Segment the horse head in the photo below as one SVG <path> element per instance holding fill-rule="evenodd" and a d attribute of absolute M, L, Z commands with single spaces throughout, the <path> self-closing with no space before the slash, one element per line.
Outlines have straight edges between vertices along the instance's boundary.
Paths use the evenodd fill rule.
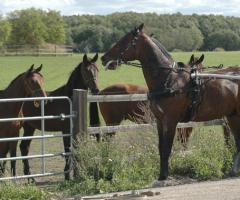
<path fill-rule="evenodd" d="M 102 63 L 105 67 L 106 65 L 106 69 L 116 69 L 118 65 L 119 65 L 128 61 L 136 60 L 138 53 L 138 40 L 144 26 L 144 24 L 141 24 L 139 27 L 135 27 L 132 31 L 128 33 L 124 36 L 107 52 L 101 57 Z"/>
<path fill-rule="evenodd" d="M 188 63 L 188 64 L 191 68 L 195 68 L 198 70 L 196 71 L 202 72 L 204 68 L 203 64 L 202 63 L 204 59 L 204 55 L 203 53 L 199 59 L 199 57 L 195 57 L 194 54 L 192 54 Z"/>
<path fill-rule="evenodd" d="M 47 96 L 43 86 L 44 84 L 44 80 L 42 74 L 40 74 L 41 68 L 42 70 L 42 66 L 41 64 L 38 68 L 34 69 L 34 65 L 31 65 L 29 69 L 24 73 L 23 74 L 24 88 L 26 95 L 26 96 L 31 97 Z"/>
<path fill-rule="evenodd" d="M 83 56 L 83 60 L 81 66 L 81 72 L 85 86 L 90 89 L 90 90 L 93 94 L 97 94 L 99 92 L 98 83 L 98 71 L 99 73 L 98 67 L 96 64 L 96 62 L 98 58 L 98 54 L 96 53 L 94 57 L 92 59 L 88 58 L 86 54 Z"/>

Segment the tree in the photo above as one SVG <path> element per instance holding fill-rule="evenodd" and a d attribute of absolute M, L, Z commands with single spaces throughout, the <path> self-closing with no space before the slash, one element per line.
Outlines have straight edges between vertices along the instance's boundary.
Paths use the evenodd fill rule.
<path fill-rule="evenodd" d="M 21 45 L 25 44 L 32 45 L 39 45 L 43 43 L 45 38 L 47 37 L 46 28 L 46 27 L 43 21 L 43 11 L 32 8 L 29 9 L 16 11 L 11 12 L 8 16 L 8 18 L 12 26 L 11 37 L 11 43 L 14 44 Z"/>
<path fill-rule="evenodd" d="M 153 33 L 156 39 L 160 40 L 163 45 L 169 50 L 179 49 L 187 51 L 198 50 L 211 50 L 219 46 L 227 49 L 236 50 L 240 49 L 238 39 L 240 36 L 240 18 L 234 17 L 227 17 L 219 15 L 199 15 L 195 14 L 191 15 L 183 15 L 180 13 L 159 15 L 155 13 L 140 13 L 129 12 L 125 13 L 116 13 L 105 16 L 93 15 L 74 16 L 64 17 L 66 22 L 69 34 L 71 32 L 72 41 L 83 47 L 87 46 L 89 50 L 94 49 L 105 51 L 123 35 L 131 30 L 142 22 L 146 24 L 145 32 L 149 35 Z M 101 27 L 101 30 L 95 29 L 93 31 L 94 27 Z M 223 31 L 225 33 L 218 34 Z M 88 28 L 91 29 L 89 33 Z"/>
<path fill-rule="evenodd" d="M 9 38 L 11 30 L 11 26 L 10 23 L 6 20 L 1 17 L 3 16 L 0 16 L 0 47 L 1 47 L 6 44 Z"/>
<path fill-rule="evenodd" d="M 65 43 L 65 25 L 64 21 L 59 12 L 51 10 L 47 12 L 39 9 L 31 8 L 23 10 L 15 11 L 8 14 L 8 19 L 12 26 L 10 41 L 11 44 L 23 45 L 27 44 L 28 45 L 40 45 L 47 42 L 48 43 L 61 44 Z"/>
<path fill-rule="evenodd" d="M 230 30 L 224 30 L 220 32 L 218 31 L 211 34 L 210 34 L 205 43 L 205 47 L 206 46 L 210 49 L 208 50 L 213 50 L 218 47 L 221 47 L 225 49 L 226 50 L 236 50 L 240 48 L 240 38 L 237 34 Z"/>
<path fill-rule="evenodd" d="M 49 43 L 57 44 L 61 44 L 65 43 L 65 23 L 62 17 L 59 12 L 51 10 L 46 13 L 45 14 L 43 21 L 46 27 L 46 37 L 45 41 Z"/>

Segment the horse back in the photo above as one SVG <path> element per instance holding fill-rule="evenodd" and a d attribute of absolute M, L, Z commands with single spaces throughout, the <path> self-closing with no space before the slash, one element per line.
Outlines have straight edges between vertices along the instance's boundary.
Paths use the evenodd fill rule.
<path fill-rule="evenodd" d="M 143 117 L 144 113 L 143 109 L 141 107 L 146 105 L 146 103 L 145 102 L 137 101 L 134 101 L 130 102 L 103 102 L 99 103 L 100 111 L 101 112 L 104 119 L 107 124 L 118 124 L 123 120 L 128 119 L 132 121 L 135 121 L 137 117 L 138 119 Z M 100 91 L 99 95 L 111 95 L 130 94 L 143 94 L 148 92 L 148 91 L 147 87 L 131 84 L 124 84 L 118 83 L 120 84 L 115 84 L 107 87 L 104 89 Z"/>

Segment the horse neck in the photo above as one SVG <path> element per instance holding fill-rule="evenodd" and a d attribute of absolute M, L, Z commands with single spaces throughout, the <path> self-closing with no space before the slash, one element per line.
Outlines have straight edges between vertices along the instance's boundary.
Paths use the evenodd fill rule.
<path fill-rule="evenodd" d="M 23 98 L 27 96 L 27 95 L 26 91 L 24 87 L 24 83 L 21 77 L 20 77 L 13 82 L 4 90 L 1 93 L 4 99 L 5 98 Z M 7 111 L 7 112 L 11 114 L 11 116 L 18 116 L 19 113 L 23 104 L 23 102 L 9 102 L 11 103 L 6 103 L 2 104 L 1 109 L 1 110 L 3 109 Z"/>
<path fill-rule="evenodd" d="M 149 37 L 142 35 L 143 38 L 139 44 L 142 48 L 141 49 L 138 53 L 138 59 L 141 63 L 144 76 L 150 92 L 160 88 L 163 88 L 166 81 L 166 78 L 173 73 L 169 70 L 168 70 L 164 68 L 168 68 L 170 69 L 173 64 L 173 61 L 168 59 L 157 45 L 153 43 Z"/>
<path fill-rule="evenodd" d="M 71 98 L 73 94 L 73 89 L 84 89 L 86 90 L 87 88 L 84 83 L 82 75 L 78 76 L 80 77 L 73 77 L 69 76 L 71 77 L 69 78 L 67 83 L 64 85 L 51 92 L 50 91 L 50 96 L 69 96 L 67 97 Z"/>

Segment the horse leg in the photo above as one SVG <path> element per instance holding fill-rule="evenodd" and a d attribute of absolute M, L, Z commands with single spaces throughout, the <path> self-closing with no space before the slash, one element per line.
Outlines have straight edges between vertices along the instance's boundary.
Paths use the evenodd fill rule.
<path fill-rule="evenodd" d="M 240 164 L 240 116 L 230 116 L 232 117 L 227 117 L 229 124 L 230 127 L 234 136 L 236 148 L 237 148 L 237 151 L 234 156 L 233 161 L 232 175 L 234 175 L 234 176 L 239 172 Z"/>
<path fill-rule="evenodd" d="M 29 154 L 29 150 L 30 146 L 32 140 L 22 140 L 20 144 L 21 157 L 22 156 L 27 156 Z M 24 131 L 23 137 L 24 136 L 33 136 L 34 134 L 35 129 L 28 124 L 29 123 L 24 123 L 23 127 Z M 31 174 L 30 167 L 28 159 L 24 159 L 22 160 L 23 164 L 23 169 L 24 175 L 29 175 Z M 35 182 L 34 178 L 30 178 L 29 177 L 28 182 Z"/>
<path fill-rule="evenodd" d="M 0 150 L 1 150 L 0 154 L 0 158 L 5 158 L 7 157 L 8 149 L 9 151 L 9 146 L 8 142 L 4 142 L 0 143 Z M 0 164 L 0 176 L 4 175 L 5 173 L 6 165 L 6 161 L 1 161 Z"/>
<path fill-rule="evenodd" d="M 158 120 L 157 121 L 157 125 L 159 140 L 159 144 L 158 149 L 159 147 L 160 161 L 160 175 L 158 180 L 166 180 L 168 176 L 169 158 L 171 151 L 173 143 L 173 141 L 175 133 L 176 126 L 177 124 L 173 125 L 175 124 L 169 125 L 171 124 L 165 124 L 165 123 Z"/>
<path fill-rule="evenodd" d="M 14 141 L 10 142 L 10 155 L 11 159 L 12 157 L 16 157 L 17 153 L 16 155 L 17 147 L 17 141 Z M 12 176 L 16 176 L 16 160 L 11 160 L 11 172 Z"/>
<path fill-rule="evenodd" d="M 72 161 L 69 155 L 66 155 L 65 158 L 65 169 L 64 167 L 65 180 L 70 180 L 70 169 L 71 161 Z M 64 149 L 65 153 L 70 153 L 71 151 L 70 146 L 71 148 L 71 142 L 70 144 L 71 138 L 69 136 L 67 137 L 63 137 L 63 139 Z M 68 133 L 64 133 L 62 134 L 66 134 Z"/>

